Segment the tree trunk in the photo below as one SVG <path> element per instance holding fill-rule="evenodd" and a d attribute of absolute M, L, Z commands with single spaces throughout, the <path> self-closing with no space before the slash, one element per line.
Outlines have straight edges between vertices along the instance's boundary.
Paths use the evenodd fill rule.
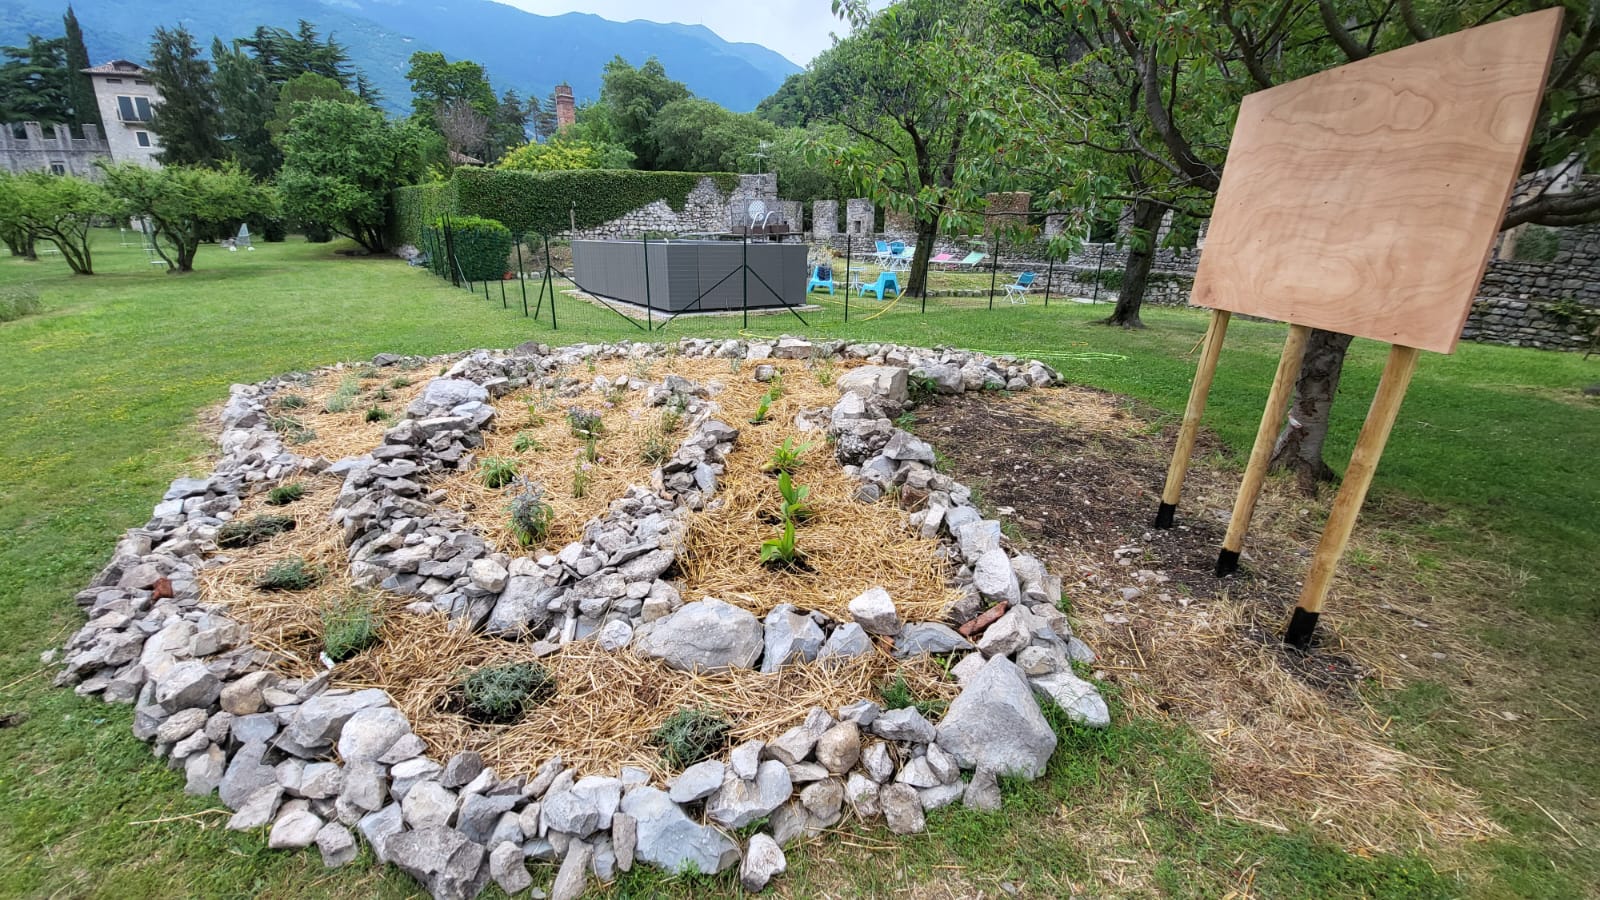
<path fill-rule="evenodd" d="M 1134 202 L 1129 250 L 1117 302 L 1112 314 L 1103 323 L 1128 328 L 1144 328 L 1140 315 L 1140 309 L 1155 255 L 1155 236 L 1163 217 L 1164 207 L 1152 202 L 1143 200 Z"/>
<path fill-rule="evenodd" d="M 920 296 L 926 288 L 928 261 L 937 238 L 938 222 L 937 218 L 930 222 L 918 220 L 916 236 L 916 245 L 907 278 L 905 293 L 912 296 Z"/>
<path fill-rule="evenodd" d="M 1347 349 L 1352 339 L 1350 335 L 1314 329 L 1309 336 L 1287 423 L 1277 439 L 1270 464 L 1270 471 L 1288 471 L 1295 474 L 1298 486 L 1305 494 L 1314 495 L 1318 484 L 1337 480 L 1336 474 L 1324 461 L 1322 455 L 1329 422 L 1329 415 L 1337 389 Z"/>

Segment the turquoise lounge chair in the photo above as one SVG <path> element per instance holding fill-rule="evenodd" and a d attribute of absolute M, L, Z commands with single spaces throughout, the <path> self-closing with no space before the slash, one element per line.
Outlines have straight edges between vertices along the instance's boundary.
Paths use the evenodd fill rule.
<path fill-rule="evenodd" d="M 806 290 L 808 294 L 820 287 L 825 287 L 831 296 L 834 292 L 834 285 L 831 267 L 819 265 L 814 267 L 812 275 L 807 284 Z"/>
<path fill-rule="evenodd" d="M 876 294 L 877 299 L 883 301 L 885 290 L 892 290 L 897 297 L 901 294 L 896 273 L 885 271 L 879 273 L 877 280 L 871 283 L 862 283 L 859 287 L 859 295 L 863 295 L 870 291 Z"/>

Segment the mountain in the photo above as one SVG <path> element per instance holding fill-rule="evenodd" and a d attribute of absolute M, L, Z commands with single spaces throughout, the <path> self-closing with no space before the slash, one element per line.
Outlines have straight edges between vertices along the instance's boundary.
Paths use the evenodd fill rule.
<path fill-rule="evenodd" d="M 703 26 L 634 21 L 616 22 L 583 12 L 544 17 L 488 0 L 240 0 L 196 6 L 181 0 L 72 0 L 94 64 L 115 58 L 145 61 L 151 32 L 158 26 L 185 25 L 206 48 L 214 35 L 227 40 L 248 35 L 258 24 L 294 29 L 299 18 L 312 22 L 323 36 L 331 35 L 348 47 L 352 63 L 363 69 L 394 111 L 409 109 L 410 95 L 405 76 L 410 55 L 419 50 L 440 51 L 450 60 L 469 59 L 484 65 L 497 92 L 512 88 L 525 96 L 545 97 L 558 82 L 570 83 L 579 102 L 598 98 L 602 68 L 616 54 L 638 66 L 653 54 L 673 78 L 685 82 L 695 94 L 737 111 L 748 111 L 800 68 L 781 55 L 757 44 L 727 42 Z M 27 34 L 60 35 L 66 0 L 0 0 L 0 45 L 22 45 Z"/>

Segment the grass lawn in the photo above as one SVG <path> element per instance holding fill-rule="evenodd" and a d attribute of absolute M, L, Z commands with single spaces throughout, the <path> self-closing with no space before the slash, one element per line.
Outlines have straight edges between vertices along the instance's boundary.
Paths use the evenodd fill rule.
<path fill-rule="evenodd" d="M 110 234 L 97 236 L 95 277 L 71 277 L 62 261 L 0 260 L 0 285 L 33 284 L 43 298 L 43 312 L 0 327 L 0 610 L 0 759 L 0 896 L 401 896 L 416 888 L 404 875 L 363 865 L 325 874 L 315 853 L 268 853 L 262 835 L 227 833 L 217 801 L 183 797 L 181 774 L 167 771 L 129 731 L 131 711 L 52 688 L 38 654 L 63 643 L 83 621 L 71 598 L 106 559 L 122 530 L 144 522 L 169 479 L 203 464 L 195 413 L 225 399 L 229 384 L 382 352 L 433 353 L 522 343 L 653 338 L 610 312 L 562 297 L 558 330 L 460 291 L 395 260 L 336 257 L 333 245 L 264 244 L 251 254 L 202 249 L 194 274 L 168 277 Z M 1445 766 L 1454 779 L 1480 792 L 1505 833 L 1437 872 L 1422 856 L 1349 855 L 1305 833 L 1280 834 L 1210 814 L 1208 759 L 1193 735 L 1168 723 L 1130 719 L 1101 734 L 1062 729 L 1068 752 L 1057 754 L 1048 780 L 1011 788 L 1014 800 L 1000 814 L 938 813 L 927 836 L 889 845 L 880 831 L 862 832 L 879 853 L 841 850 L 834 841 L 792 857 L 782 892 L 882 894 L 948 877 L 957 895 L 1011 881 L 1042 897 L 1081 889 L 1107 863 L 1088 833 L 1153 788 L 1159 801 L 1139 814 L 1145 849 L 1164 858 L 1149 887 L 1172 895 L 1361 896 L 1587 896 L 1600 881 L 1600 768 L 1593 764 L 1600 714 L 1592 699 L 1600 605 L 1595 559 L 1600 550 L 1600 404 L 1580 392 L 1600 379 L 1600 359 L 1464 344 L 1454 356 L 1424 355 L 1372 492 L 1377 508 L 1389 497 L 1424 501 L 1424 519 L 1385 523 L 1429 567 L 1496 561 L 1508 576 L 1473 599 L 1472 635 L 1497 661 L 1529 675 L 1515 708 L 1522 730 L 1502 746 L 1463 707 L 1461 687 L 1443 681 L 1369 690 L 1366 700 L 1390 718 L 1393 743 Z M 1186 310 L 1146 309 L 1147 330 L 1127 333 L 1093 324 L 1107 309 L 1058 303 L 984 309 L 984 300 L 883 304 L 853 301 L 848 326 L 839 303 L 825 300 L 807 329 L 789 315 L 752 318 L 749 331 L 948 345 L 1041 356 L 1072 380 L 1128 394 L 1174 418 L 1182 409 L 1205 316 Z M 1206 417 L 1236 460 L 1248 451 L 1285 329 L 1277 324 L 1236 321 Z M 1346 365 L 1328 456 L 1346 458 L 1382 365 L 1384 347 L 1358 340 Z M 617 892 L 733 890 L 737 881 L 692 886 L 637 872 Z M 737 334 L 739 318 L 676 319 L 664 336 Z"/>

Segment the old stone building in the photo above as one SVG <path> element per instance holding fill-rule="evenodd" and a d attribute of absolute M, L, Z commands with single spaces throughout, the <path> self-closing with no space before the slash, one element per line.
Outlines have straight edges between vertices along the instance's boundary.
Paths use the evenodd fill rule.
<path fill-rule="evenodd" d="M 70 127 L 65 125 L 50 126 L 48 134 L 38 121 L 0 125 L 0 171 L 15 173 L 38 171 L 91 177 L 95 171 L 93 165 L 95 160 L 110 157 L 107 142 L 96 125 L 85 125 L 82 137 L 73 137 Z"/>
<path fill-rule="evenodd" d="M 74 136 L 71 126 L 23 122 L 0 124 L 0 171 L 15 173 L 42 171 L 56 174 L 95 177 L 95 161 L 104 159 L 116 162 L 130 161 L 153 167 L 159 165 L 154 157 L 161 147 L 149 125 L 154 109 L 160 102 L 160 95 L 144 68 L 126 60 L 116 60 L 84 70 L 90 75 L 105 131 L 94 125 L 83 125 L 80 136 Z"/>

